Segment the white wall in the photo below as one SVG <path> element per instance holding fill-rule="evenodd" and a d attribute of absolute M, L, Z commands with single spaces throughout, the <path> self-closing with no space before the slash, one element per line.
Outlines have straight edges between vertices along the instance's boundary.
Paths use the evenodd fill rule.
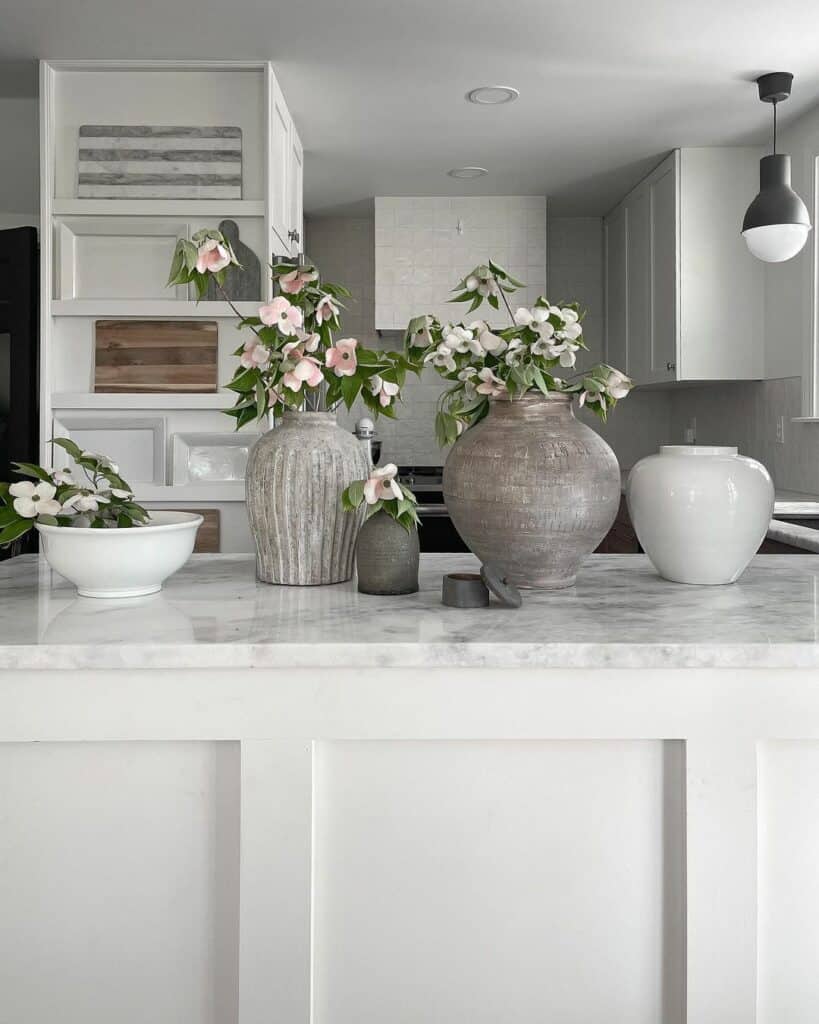
<path fill-rule="evenodd" d="M 20 97 L 10 98 L 0 97 L 0 190 L 0 229 L 39 224 L 39 168 L 38 101 L 33 97 Z"/>

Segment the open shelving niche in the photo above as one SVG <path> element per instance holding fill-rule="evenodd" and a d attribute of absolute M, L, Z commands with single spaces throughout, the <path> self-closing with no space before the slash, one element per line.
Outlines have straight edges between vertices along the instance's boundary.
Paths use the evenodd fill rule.
<path fill-rule="evenodd" d="M 292 181 L 288 154 L 295 149 L 300 161 L 301 146 L 270 62 L 84 61 L 42 61 L 41 66 L 41 341 L 40 428 L 42 461 L 49 462 L 54 412 L 140 410 L 167 415 L 169 452 L 173 432 L 194 430 L 203 432 L 230 431 L 232 423 L 220 411 L 233 405 L 233 393 L 106 394 L 93 392 L 94 320 L 104 318 L 153 318 L 216 319 L 219 325 L 219 382 L 228 379 L 235 364 L 232 353 L 239 342 L 228 303 L 174 298 L 171 292 L 142 297 L 105 294 L 105 286 L 88 296 L 66 297 L 62 293 L 59 241 L 65 225 L 93 234 L 108 218 L 126 225 L 126 232 L 139 236 L 140 225 L 169 225 L 167 246 L 173 247 L 173 230 L 180 226 L 189 233 L 227 218 L 238 221 L 242 238 L 255 252 L 263 269 L 261 301 L 236 303 L 242 315 L 254 315 L 271 296 L 271 283 L 265 271 L 273 253 L 287 256 L 298 251 L 298 242 L 282 243 L 284 222 L 294 224 L 301 234 L 301 179 Z M 93 199 L 76 197 L 78 132 L 80 124 L 240 125 L 243 151 L 242 199 Z M 169 476 L 164 485 L 139 485 L 137 499 L 150 503 L 220 504 L 235 517 L 244 498 L 244 485 L 235 483 L 172 487 Z"/>

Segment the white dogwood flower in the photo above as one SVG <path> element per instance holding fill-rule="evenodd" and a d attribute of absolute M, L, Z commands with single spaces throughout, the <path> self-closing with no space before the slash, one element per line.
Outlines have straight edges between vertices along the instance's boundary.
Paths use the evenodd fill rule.
<path fill-rule="evenodd" d="M 504 356 L 504 360 L 508 366 L 514 366 L 519 364 L 525 355 L 525 348 L 522 341 L 518 339 L 514 339 L 509 343 Z"/>
<path fill-rule="evenodd" d="M 29 481 L 21 481 L 10 486 L 9 493 L 14 499 L 13 504 L 14 511 L 23 518 L 34 518 L 42 514 L 55 515 L 61 511 L 61 503 L 55 500 L 56 486 L 43 481 L 36 483 Z"/>
<path fill-rule="evenodd" d="M 77 493 L 70 498 L 62 505 L 62 510 L 67 512 L 71 511 L 84 512 L 98 512 L 101 504 L 109 504 L 111 499 L 99 492 L 91 493 Z"/>
<path fill-rule="evenodd" d="M 617 370 L 612 369 L 607 378 L 606 383 L 606 392 L 613 398 L 618 400 L 626 397 L 633 386 L 631 379 Z"/>
<path fill-rule="evenodd" d="M 435 368 L 445 369 L 449 372 L 454 372 L 457 368 L 452 351 L 446 344 L 440 344 L 437 348 L 426 355 L 424 359 L 424 363 L 431 362 Z"/>

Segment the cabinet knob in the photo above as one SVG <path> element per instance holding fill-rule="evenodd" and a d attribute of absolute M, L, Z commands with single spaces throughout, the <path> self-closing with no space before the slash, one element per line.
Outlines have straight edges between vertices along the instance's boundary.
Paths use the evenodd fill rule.
<path fill-rule="evenodd" d="M 676 370 L 676 362 L 672 362 L 668 361 L 666 365 L 667 370 L 670 371 Z"/>
<path fill-rule="evenodd" d="M 300 242 L 300 233 L 295 229 L 291 229 L 288 233 L 288 238 L 289 240 L 297 243 Z"/>

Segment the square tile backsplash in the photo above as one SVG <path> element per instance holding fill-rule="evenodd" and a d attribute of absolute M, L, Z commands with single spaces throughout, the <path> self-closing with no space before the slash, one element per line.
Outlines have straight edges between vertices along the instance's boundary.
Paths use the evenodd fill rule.
<path fill-rule="evenodd" d="M 446 301 L 453 288 L 468 271 L 491 258 L 528 286 L 515 294 L 516 305 L 530 305 L 546 288 L 546 197 L 536 196 L 494 196 L 486 197 L 375 197 L 375 327 L 384 330 L 404 330 L 410 318 L 428 311 L 443 321 L 462 318 L 465 306 Z"/>

